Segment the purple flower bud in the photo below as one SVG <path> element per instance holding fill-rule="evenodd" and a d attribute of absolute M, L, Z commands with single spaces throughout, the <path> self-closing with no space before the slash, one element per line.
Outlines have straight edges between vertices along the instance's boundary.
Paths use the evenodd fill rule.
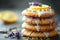
<path fill-rule="evenodd" d="M 29 2 L 29 5 L 41 6 L 41 3 L 37 2 Z"/>

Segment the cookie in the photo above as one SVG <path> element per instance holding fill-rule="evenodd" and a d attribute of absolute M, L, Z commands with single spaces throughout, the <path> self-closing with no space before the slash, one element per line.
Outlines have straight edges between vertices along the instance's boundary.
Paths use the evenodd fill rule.
<path fill-rule="evenodd" d="M 23 31 L 22 34 L 23 36 L 27 37 L 38 38 L 46 38 L 53 37 L 57 35 L 57 32 L 55 30 L 48 32 L 36 32 L 25 30 L 24 31 L 22 30 Z"/>
<path fill-rule="evenodd" d="M 28 23 L 29 24 L 33 24 L 33 25 L 38 23 L 39 24 L 43 25 L 44 23 L 44 25 L 47 24 L 52 24 L 56 21 L 55 20 L 54 18 L 45 19 L 41 19 L 37 18 L 29 17 L 24 16 L 22 19 L 22 21 Z"/>
<path fill-rule="evenodd" d="M 47 11 L 43 11 L 37 10 L 38 11 L 34 10 L 27 9 L 23 11 L 22 14 L 23 16 L 34 17 L 44 18 L 45 17 L 51 17 L 55 16 L 55 14 L 53 10 L 51 9 Z"/>
<path fill-rule="evenodd" d="M 48 26 L 50 25 L 45 26 L 35 25 L 30 25 L 26 23 L 23 23 L 22 25 L 22 29 L 23 28 L 27 30 L 34 31 L 51 31 L 55 29 L 55 25 L 52 25 Z"/>

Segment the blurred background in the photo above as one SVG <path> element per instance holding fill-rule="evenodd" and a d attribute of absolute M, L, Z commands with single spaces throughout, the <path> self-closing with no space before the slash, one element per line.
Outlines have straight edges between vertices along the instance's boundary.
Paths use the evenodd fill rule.
<path fill-rule="evenodd" d="M 29 6 L 28 2 L 32 2 L 33 1 L 34 2 L 35 1 L 39 2 L 50 5 L 51 7 L 52 5 L 53 10 L 54 8 L 57 13 L 55 14 L 59 14 L 60 13 L 60 9 L 59 6 L 60 8 L 59 1 L 60 0 L 0 0 L 0 9 L 17 9 L 22 10 L 28 7 L 29 7 Z"/>
<path fill-rule="evenodd" d="M 10 10 L 12 10 L 17 12 L 18 11 L 19 11 L 21 15 L 21 11 L 29 7 L 29 4 L 27 3 L 34 1 L 32 2 L 36 2 L 36 1 L 41 3 L 49 5 L 55 10 L 56 14 L 55 18 L 56 16 L 56 21 L 57 19 L 59 23 L 60 17 L 60 7 L 59 3 L 60 1 L 58 0 L 0 0 L 0 10 L 7 10 L 5 9 Z"/>
<path fill-rule="evenodd" d="M 3 10 L 11 10 L 15 12 L 17 13 L 15 14 L 17 14 L 19 18 L 17 23 L 8 25 L 3 25 L 5 29 L 6 27 L 6 31 L 7 30 L 12 27 L 17 27 L 21 29 L 22 19 L 21 21 L 22 17 L 21 12 L 25 9 L 29 7 L 29 4 L 27 3 L 32 2 L 40 2 L 44 4 L 50 5 L 52 8 L 53 9 L 55 10 L 56 14 L 55 19 L 56 17 L 56 24 L 59 28 L 60 24 L 60 2 L 59 4 L 60 1 L 58 0 L 0 0 L 0 11 Z"/>

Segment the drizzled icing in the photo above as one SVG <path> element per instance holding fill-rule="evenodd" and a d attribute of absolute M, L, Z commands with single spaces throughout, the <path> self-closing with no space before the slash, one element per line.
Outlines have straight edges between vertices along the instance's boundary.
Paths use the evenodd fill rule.
<path fill-rule="evenodd" d="M 40 27 L 38 24 L 39 22 L 40 21 L 37 17 L 37 19 L 35 19 L 34 18 L 35 22 L 37 25 L 35 27 L 37 30 L 38 32 Z M 23 16 L 22 20 L 27 20 L 31 21 L 34 19 L 32 17 L 29 18 L 25 16 Z M 50 19 L 46 19 L 49 20 L 52 24 L 52 18 L 48 18 Z M 50 23 L 50 28 L 52 28 L 52 25 Z"/>
<path fill-rule="evenodd" d="M 23 10 L 25 11 L 22 11 L 22 13 L 27 12 L 27 10 Z"/>
<path fill-rule="evenodd" d="M 26 30 L 24 29 L 22 30 L 21 31 L 21 36 L 23 36 L 23 32 Z"/>
<path fill-rule="evenodd" d="M 23 16 L 22 20 L 25 20 L 26 18 L 27 17 Z"/>
<path fill-rule="evenodd" d="M 51 7 L 50 6 L 50 10 L 49 10 L 51 14 L 52 12 L 53 11 Z"/>
<path fill-rule="evenodd" d="M 48 10 L 36 10 L 38 16 L 39 18 L 42 14 L 46 13 L 50 13 L 51 14 L 53 10 L 51 8 Z M 22 13 L 29 11 L 33 13 L 35 10 L 24 10 Z"/>
<path fill-rule="evenodd" d="M 52 9 L 50 9 L 50 13 L 52 13 Z"/>
<path fill-rule="evenodd" d="M 50 10 L 45 10 L 47 11 L 41 10 L 43 11 L 38 10 L 36 11 L 38 16 L 40 17 L 42 14 L 47 13 L 52 13 L 52 9 L 50 7 Z M 31 10 L 31 12 L 34 12 L 34 10 Z"/>
<path fill-rule="evenodd" d="M 48 10 L 50 11 L 43 11 L 45 10 L 39 11 L 38 9 L 37 13 L 39 17 L 43 14 L 46 13 L 52 13 L 52 9 Z"/>
<path fill-rule="evenodd" d="M 25 30 L 24 28 L 21 32 L 21 35 Z"/>
<path fill-rule="evenodd" d="M 40 26 L 38 24 L 39 23 L 39 19 L 35 19 L 35 23 L 37 24 L 35 27 L 37 30 L 38 32 L 40 28 Z"/>
<path fill-rule="evenodd" d="M 25 16 L 23 16 L 22 20 L 27 20 L 32 21 L 33 18 L 32 17 L 28 18 Z"/>
<path fill-rule="evenodd" d="M 35 30 L 39 31 L 39 27 L 41 26 L 38 25 L 34 27 L 37 29 Z"/>
<path fill-rule="evenodd" d="M 37 13 L 39 17 L 44 13 L 38 10 Z"/>
<path fill-rule="evenodd" d="M 48 32 L 44 32 L 44 34 L 47 38 L 49 34 Z"/>
<path fill-rule="evenodd" d="M 35 22 L 37 25 L 35 27 L 37 30 L 38 32 L 40 27 L 38 24 L 39 22 L 40 21 L 37 17 L 37 19 L 35 19 L 34 18 Z M 29 18 L 25 16 L 21 19 L 23 20 L 27 20 L 32 21 L 33 19 L 32 17 Z"/>

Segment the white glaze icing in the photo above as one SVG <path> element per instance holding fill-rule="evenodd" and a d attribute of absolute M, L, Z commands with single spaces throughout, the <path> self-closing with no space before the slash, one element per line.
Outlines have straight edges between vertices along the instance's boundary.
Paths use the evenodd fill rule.
<path fill-rule="evenodd" d="M 40 27 L 38 24 L 39 22 L 40 20 L 37 18 L 38 19 L 34 19 L 36 24 L 37 24 L 35 27 L 37 30 L 38 32 Z M 23 20 L 27 20 L 32 21 L 33 20 L 32 16 L 31 18 L 27 18 L 25 15 L 22 19 Z M 24 23 L 23 26 L 25 25 Z"/>
<path fill-rule="evenodd" d="M 52 12 L 53 11 L 51 7 L 50 6 L 50 10 L 49 10 L 51 14 Z"/>
<path fill-rule="evenodd" d="M 31 17 L 29 18 L 25 16 L 23 16 L 22 20 L 27 20 L 32 21 L 33 18 Z"/>
<path fill-rule="evenodd" d="M 50 10 L 45 10 L 47 11 L 41 10 L 43 11 L 38 10 L 36 11 L 39 17 L 43 14 L 46 13 L 52 13 L 52 9 L 50 7 Z M 21 13 L 27 12 L 27 10 L 25 10 Z M 35 11 L 33 10 L 29 10 L 33 13 Z"/>
<path fill-rule="evenodd" d="M 38 10 L 37 13 L 39 17 L 44 13 Z"/>
<path fill-rule="evenodd" d="M 38 25 L 34 27 L 37 29 L 35 30 L 39 31 L 39 25 Z"/>
<path fill-rule="evenodd" d="M 26 18 L 27 17 L 23 16 L 22 20 L 26 20 Z"/>
<path fill-rule="evenodd" d="M 44 34 L 47 38 L 49 34 L 48 32 L 44 32 Z"/>
<path fill-rule="evenodd" d="M 35 19 L 35 23 L 37 24 L 35 27 L 37 30 L 38 32 L 40 28 L 40 26 L 38 24 L 39 23 L 39 19 Z"/>
<path fill-rule="evenodd" d="M 22 11 L 22 13 L 27 12 L 27 10 L 23 10 L 25 11 Z"/>
<path fill-rule="evenodd" d="M 42 14 L 47 13 L 52 13 L 51 8 L 50 11 L 43 11 L 45 10 L 39 11 L 40 10 L 37 11 L 39 18 Z"/>
<path fill-rule="evenodd" d="M 26 25 L 25 21 L 22 25 L 22 27 Z"/>
<path fill-rule="evenodd" d="M 38 17 L 39 15 L 39 18 L 42 14 L 47 13 L 52 13 L 52 9 L 50 8 L 51 9 L 47 11 L 46 9 L 46 11 L 42 10 L 43 11 L 37 10 Z M 30 10 L 33 12 L 34 12 L 34 10 Z"/>
<path fill-rule="evenodd" d="M 22 31 L 21 29 L 21 35 L 22 37 L 25 30 L 24 28 Z"/>
<path fill-rule="evenodd" d="M 40 20 L 37 18 L 36 20 L 35 18 L 35 23 L 38 24 Z"/>
<path fill-rule="evenodd" d="M 21 35 L 25 30 L 24 28 L 21 32 Z"/>

